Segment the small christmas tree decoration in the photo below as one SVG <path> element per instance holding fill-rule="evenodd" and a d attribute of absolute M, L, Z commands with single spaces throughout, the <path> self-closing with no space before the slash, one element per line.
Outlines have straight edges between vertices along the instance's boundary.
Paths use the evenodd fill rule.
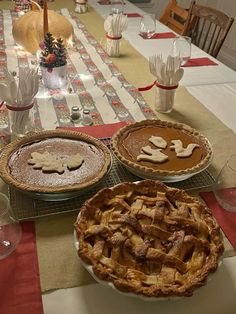
<path fill-rule="evenodd" d="M 66 65 L 67 61 L 66 53 L 67 55 L 66 49 L 61 38 L 55 39 L 52 35 L 51 33 L 46 33 L 45 37 L 44 38 L 44 42 L 40 45 L 43 49 L 42 50 L 40 61 L 40 65 L 47 68 L 50 73 L 54 67 L 58 67 Z"/>
<path fill-rule="evenodd" d="M 55 39 L 52 34 L 48 32 L 44 37 L 44 41 L 39 45 L 42 50 L 40 60 L 40 64 L 42 73 L 42 77 L 45 87 L 52 89 L 63 88 L 67 83 L 66 64 L 67 66 L 67 52 L 62 39 L 61 38 Z"/>

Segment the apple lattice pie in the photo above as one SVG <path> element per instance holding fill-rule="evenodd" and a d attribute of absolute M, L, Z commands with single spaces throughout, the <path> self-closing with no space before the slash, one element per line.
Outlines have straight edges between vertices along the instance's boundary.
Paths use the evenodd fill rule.
<path fill-rule="evenodd" d="M 75 228 L 79 244 L 78 253 L 83 262 L 92 266 L 93 272 L 99 279 L 113 283 L 116 288 L 124 292 L 132 292 L 139 295 L 150 297 L 190 296 L 196 288 L 205 284 L 209 274 L 217 269 L 219 260 L 224 250 L 220 230 L 215 220 L 207 207 L 196 199 L 188 195 L 185 191 L 168 187 L 159 181 L 145 180 L 137 183 L 123 183 L 111 188 L 104 189 L 99 192 L 82 206 L 80 214 L 75 224 Z"/>

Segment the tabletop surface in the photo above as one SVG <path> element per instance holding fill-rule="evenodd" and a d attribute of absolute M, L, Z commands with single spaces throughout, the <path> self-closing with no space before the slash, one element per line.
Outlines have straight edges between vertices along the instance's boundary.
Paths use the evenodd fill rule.
<path fill-rule="evenodd" d="M 147 58 L 157 51 L 168 53 L 174 39 L 152 40 L 144 41 L 138 34 L 140 18 L 130 18 L 128 30 L 123 34 L 128 43 L 124 42 L 123 50 L 127 53 L 123 58 L 118 58 L 110 63 L 99 54 L 99 46 L 104 35 L 102 21 L 92 12 L 74 16 L 70 14 L 68 10 L 62 10 L 62 14 L 70 18 L 76 30 L 77 48 L 69 52 L 70 79 L 72 84 L 72 94 L 67 90 L 57 93 L 51 93 L 42 86 L 37 97 L 37 105 L 34 112 L 40 129 L 53 129 L 58 126 L 82 126 L 81 124 L 75 125 L 70 121 L 69 114 L 72 106 L 76 103 L 82 108 L 89 107 L 93 113 L 94 124 L 99 124 L 130 120 L 140 120 L 154 117 L 153 91 L 147 94 L 137 92 L 136 88 L 150 82 L 154 79 L 148 72 Z M 225 258 L 222 265 L 206 286 L 199 289 L 193 297 L 181 299 L 177 301 L 147 302 L 120 295 L 115 291 L 99 284 L 90 284 L 72 288 L 43 293 L 44 314 L 65 313 L 74 314 L 79 312 L 83 314 L 91 313 L 118 313 L 122 312 L 137 313 L 156 313 L 157 308 L 163 313 L 189 313 L 190 309 L 192 313 L 215 314 L 221 313 L 234 314 L 236 306 L 235 294 L 236 290 L 236 275 L 235 268 L 236 256 Z M 217 62 L 219 66 L 186 68 L 183 80 L 176 96 L 175 110 L 169 115 L 158 115 L 162 119 L 188 123 L 202 131 L 208 136 L 217 154 L 212 165 L 218 170 L 228 153 L 236 151 L 232 144 L 235 140 L 236 124 L 236 72 L 206 54 L 196 47 L 193 47 L 192 56 L 197 57 L 207 56 Z M 25 56 L 23 52 L 18 52 L 17 58 L 12 53 L 15 49 L 11 34 L 11 27 L 12 19 L 4 10 L 6 39 L 7 47 L 7 67 L 12 70 L 18 67 L 19 58 L 31 66 L 31 61 L 35 57 Z M 38 244 L 40 269 L 45 271 L 40 276 L 47 276 L 45 269 L 48 265 L 43 265 L 42 258 L 47 259 L 48 252 L 42 252 L 45 243 L 50 246 L 48 232 L 51 220 L 36 221 L 36 232 Z M 110 11 L 110 7 L 98 4 L 96 0 L 89 0 L 89 4 L 100 16 L 106 17 Z M 144 12 L 126 1 L 125 12 Z M 157 32 L 165 32 L 170 30 L 157 21 Z M 103 81 L 97 80 L 93 73 L 96 68 L 102 75 Z M 65 3 L 59 0 L 50 5 L 56 7 L 66 7 Z M 63 223 L 63 217 L 54 220 Z M 66 243 L 70 243 L 72 237 L 68 237 Z M 134 70 L 134 64 L 141 69 Z M 91 22 L 89 15 L 96 19 Z M 53 275 L 52 265 L 48 266 Z M 67 257 L 62 257 L 64 263 Z M 135 48 L 140 54 L 136 53 Z"/>

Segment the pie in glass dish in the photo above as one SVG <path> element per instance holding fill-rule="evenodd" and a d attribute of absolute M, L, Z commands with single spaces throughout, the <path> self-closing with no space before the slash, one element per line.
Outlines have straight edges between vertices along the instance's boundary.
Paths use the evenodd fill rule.
<path fill-rule="evenodd" d="M 85 202 L 75 223 L 75 231 L 78 242 L 78 254 L 84 264 L 91 267 L 94 275 L 99 279 L 113 285 L 117 289 L 126 293 L 133 293 L 138 296 L 159 298 L 166 297 L 191 296 L 196 289 L 205 284 L 210 273 L 215 272 L 224 249 L 220 229 L 208 208 L 197 199 L 190 196 L 183 190 L 167 187 L 163 182 L 152 180 L 144 180 L 136 183 L 126 182 L 110 188 L 103 189 L 90 199 Z"/>
<path fill-rule="evenodd" d="M 0 174 L 3 180 L 11 186 L 24 192 L 40 193 L 45 194 L 76 193 L 93 186 L 101 180 L 107 173 L 111 164 L 111 159 L 109 149 L 100 141 L 92 137 L 82 133 L 64 130 L 54 130 L 52 131 L 44 131 L 26 136 L 22 139 L 16 140 L 6 146 L 2 153 L 0 165 Z"/>
<path fill-rule="evenodd" d="M 212 159 L 213 154 L 211 145 L 207 139 L 196 130 L 184 124 L 157 120 L 146 120 L 128 125 L 120 129 L 112 138 L 112 150 L 119 161 L 129 170 L 140 177 L 148 179 L 158 179 L 165 182 L 172 182 L 182 180 L 202 171 L 208 167 Z"/>

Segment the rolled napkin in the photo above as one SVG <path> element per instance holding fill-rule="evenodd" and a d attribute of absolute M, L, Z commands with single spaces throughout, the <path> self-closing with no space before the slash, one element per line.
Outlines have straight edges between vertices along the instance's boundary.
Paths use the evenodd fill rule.
<path fill-rule="evenodd" d="M 156 89 L 155 106 L 157 111 L 163 113 L 168 113 L 172 111 L 174 103 L 175 92 L 178 87 L 179 81 L 183 78 L 184 71 L 181 67 L 181 62 L 180 57 L 176 57 L 168 56 L 166 61 L 163 60 L 161 55 L 154 55 L 149 58 L 149 64 L 150 72 L 156 77 L 156 81 L 152 85 L 156 85 Z"/>
<path fill-rule="evenodd" d="M 87 0 L 75 0 L 76 5 L 75 10 L 75 12 L 79 13 L 83 13 L 87 12 L 88 9 Z"/>
<path fill-rule="evenodd" d="M 12 138 L 24 135 L 29 127 L 30 110 L 33 106 L 34 102 L 34 98 L 38 91 L 39 87 L 39 76 L 37 70 L 31 69 L 19 68 L 19 79 L 17 83 L 14 76 L 7 70 L 5 68 L 4 72 L 6 79 L 5 83 L 0 84 L 0 89 L 1 97 L 2 101 L 6 103 L 6 107 L 8 108 L 9 112 L 10 127 L 12 135 Z"/>
<path fill-rule="evenodd" d="M 120 41 L 122 37 L 122 32 L 126 30 L 128 26 L 128 22 L 127 17 L 121 13 L 119 14 L 113 14 L 108 16 L 104 22 L 104 28 L 106 32 L 106 50 L 109 56 L 114 57 L 118 57 L 120 54 Z"/>

